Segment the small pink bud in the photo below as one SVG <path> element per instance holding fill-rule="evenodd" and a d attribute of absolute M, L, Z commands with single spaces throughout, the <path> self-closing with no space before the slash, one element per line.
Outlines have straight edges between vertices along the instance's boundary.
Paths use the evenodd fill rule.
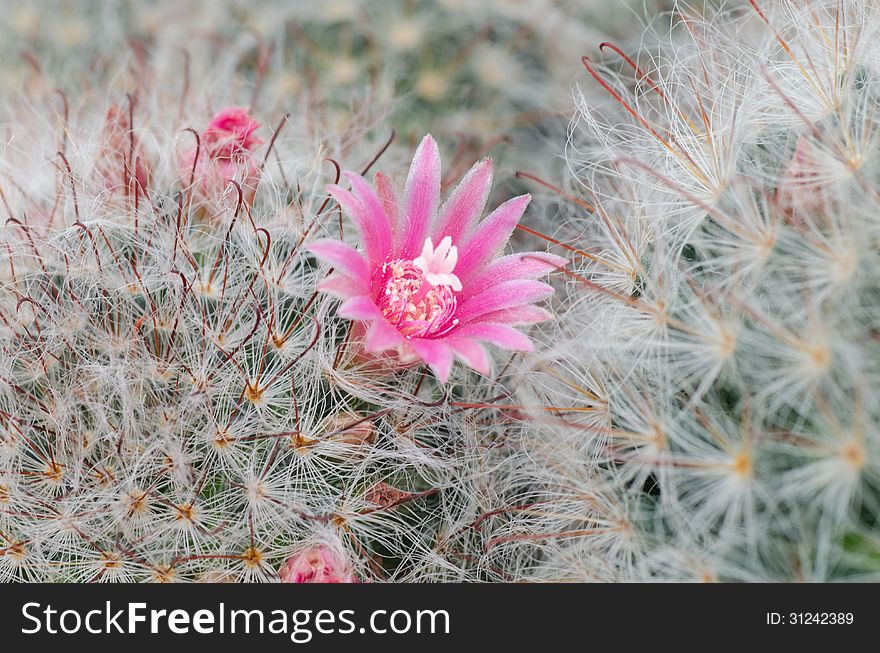
<path fill-rule="evenodd" d="M 254 134 L 261 126 L 259 122 L 249 116 L 247 108 L 228 107 L 223 109 L 215 115 L 202 136 L 202 145 L 212 158 L 232 158 L 243 151 L 251 152 L 264 142 Z"/>
<path fill-rule="evenodd" d="M 782 183 L 780 184 L 778 200 L 783 208 L 789 211 L 795 208 L 807 211 L 813 211 L 821 209 L 823 205 L 822 182 L 819 161 L 815 148 L 806 137 L 802 136 L 798 141 L 795 151 L 784 173 Z"/>
<path fill-rule="evenodd" d="M 365 498 L 368 502 L 385 509 L 391 508 L 410 496 L 410 493 L 405 492 L 383 482 L 379 482 L 371 487 L 368 491 Z"/>
<path fill-rule="evenodd" d="M 282 583 L 350 583 L 357 582 L 346 560 L 335 550 L 325 545 L 318 545 L 303 550 L 289 558 L 279 570 L 279 578 Z"/>
<path fill-rule="evenodd" d="M 101 178 L 106 189 L 131 197 L 136 193 L 145 194 L 149 183 L 149 169 L 139 142 L 133 132 L 128 112 L 113 104 L 108 110 L 101 136 L 99 158 L 96 164 L 96 171 Z"/>
<path fill-rule="evenodd" d="M 201 133 L 199 145 L 187 151 L 181 160 L 180 173 L 185 183 L 193 176 L 195 198 L 205 205 L 206 209 L 214 213 L 227 207 L 221 201 L 224 196 L 236 198 L 230 203 L 233 209 L 237 200 L 237 194 L 229 181 L 234 181 L 240 185 L 244 202 L 249 203 L 253 201 L 260 172 L 260 163 L 254 152 L 263 142 L 256 134 L 261 125 L 249 115 L 246 108 L 228 107 L 216 113 L 206 129 Z"/>

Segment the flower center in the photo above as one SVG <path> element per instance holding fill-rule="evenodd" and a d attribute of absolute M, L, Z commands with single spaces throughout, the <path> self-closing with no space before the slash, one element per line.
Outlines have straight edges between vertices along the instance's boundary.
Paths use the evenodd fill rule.
<path fill-rule="evenodd" d="M 441 335 L 459 322 L 453 318 L 457 305 L 455 293 L 449 285 L 434 285 L 427 281 L 425 273 L 413 260 L 398 259 L 382 265 L 384 282 L 376 302 L 386 319 L 407 337 L 427 337 Z"/>

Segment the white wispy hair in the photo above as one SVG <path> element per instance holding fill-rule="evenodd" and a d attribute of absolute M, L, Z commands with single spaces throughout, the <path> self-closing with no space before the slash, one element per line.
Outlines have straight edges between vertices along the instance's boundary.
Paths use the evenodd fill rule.
<path fill-rule="evenodd" d="M 876 142 L 880 49 L 876 3 L 854 0 L 754 2 L 698 10 L 682 2 L 666 27 L 647 31 L 637 52 L 613 51 L 600 63 L 587 62 L 588 82 L 608 94 L 605 102 L 579 91 L 568 153 L 574 190 L 581 194 L 557 233 L 575 250 L 560 321 L 546 331 L 541 364 L 513 369 L 518 394 L 539 413 L 554 405 L 552 425 L 536 418 L 512 446 L 520 463 L 499 477 L 500 487 L 544 487 L 548 470 L 564 468 L 577 478 L 565 495 L 574 501 L 581 486 L 610 490 L 613 504 L 627 506 L 632 535 L 631 559 L 609 554 L 592 532 L 568 539 L 553 514 L 509 512 L 498 529 L 532 545 L 519 553 L 541 564 L 521 563 L 517 578 L 551 577 L 588 580 L 614 575 L 625 580 L 861 580 L 878 577 L 875 530 L 880 519 L 880 414 L 876 398 L 880 369 L 877 346 L 880 183 Z M 590 411 L 592 422 L 585 428 L 582 411 Z M 547 375 L 567 379 L 554 387 Z"/>

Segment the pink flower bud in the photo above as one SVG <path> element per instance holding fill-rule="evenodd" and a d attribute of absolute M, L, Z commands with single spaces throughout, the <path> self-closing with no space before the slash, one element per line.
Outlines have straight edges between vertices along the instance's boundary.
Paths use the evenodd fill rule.
<path fill-rule="evenodd" d="M 112 105 L 108 110 L 102 132 L 99 156 L 95 169 L 106 189 L 131 197 L 136 193 L 145 194 L 149 183 L 149 169 L 139 141 L 133 133 L 128 112 L 116 105 Z"/>
<path fill-rule="evenodd" d="M 779 189 L 778 201 L 785 211 L 790 211 L 797 208 L 803 211 L 815 211 L 823 208 L 823 183 L 818 154 L 815 148 L 806 137 L 802 136 L 798 141 L 795 151 L 784 173 Z"/>
<path fill-rule="evenodd" d="M 348 563 L 339 552 L 325 545 L 318 545 L 303 550 L 289 558 L 279 570 L 279 578 L 282 583 L 350 583 L 357 582 Z"/>
<path fill-rule="evenodd" d="M 195 200 L 212 213 L 228 208 L 234 209 L 238 195 L 229 182 L 234 181 L 240 185 L 244 202 L 249 203 L 253 201 L 260 172 L 260 164 L 254 152 L 263 142 L 255 133 L 262 126 L 249 115 L 246 108 L 228 107 L 216 113 L 208 126 L 200 136 L 199 147 L 195 146 L 184 154 L 181 163 L 181 174 L 185 183 L 193 176 L 194 186 L 192 190 Z M 227 202 L 222 201 L 225 195 Z"/>
<path fill-rule="evenodd" d="M 380 482 L 372 486 L 368 491 L 365 498 L 368 502 L 385 509 L 390 509 L 411 495 L 384 482 Z"/>

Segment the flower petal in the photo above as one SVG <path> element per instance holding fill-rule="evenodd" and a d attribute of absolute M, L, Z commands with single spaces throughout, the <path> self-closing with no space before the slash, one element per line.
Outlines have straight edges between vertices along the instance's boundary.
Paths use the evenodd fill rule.
<path fill-rule="evenodd" d="M 399 331 L 389 324 L 373 300 L 368 296 L 363 295 L 346 300 L 337 310 L 338 316 L 349 319 L 370 322 L 365 341 L 365 349 L 370 352 L 378 352 L 394 348 L 404 343 L 405 339 Z"/>
<path fill-rule="evenodd" d="M 344 176 L 351 184 L 354 195 L 359 198 L 363 205 L 367 210 L 372 219 L 372 226 L 381 242 L 382 252 L 380 263 L 385 261 L 393 245 L 393 224 L 384 207 L 382 201 L 374 190 L 361 175 L 353 172 L 345 172 Z"/>
<path fill-rule="evenodd" d="M 338 186 L 332 185 L 327 187 L 330 193 L 346 211 L 354 222 L 363 242 L 366 255 L 372 270 L 378 268 L 388 255 L 391 243 L 391 230 L 388 218 L 381 206 L 380 202 L 373 191 L 369 189 L 369 197 L 364 201 L 363 192 L 357 195 Z"/>
<path fill-rule="evenodd" d="M 361 295 L 349 299 L 341 304 L 337 310 L 337 314 L 341 317 L 353 320 L 371 321 L 375 320 L 384 319 L 378 308 L 370 297 L 365 295 Z"/>
<path fill-rule="evenodd" d="M 398 202 L 394 186 L 392 180 L 388 176 L 381 172 L 377 172 L 374 178 L 376 190 L 389 221 L 393 233 L 397 227 L 398 221 Z"/>
<path fill-rule="evenodd" d="M 370 274 L 367 262 L 359 252 L 352 247 L 340 241 L 329 239 L 322 239 L 309 244 L 307 249 L 327 263 L 356 282 L 362 285 L 365 291 L 369 288 L 369 282 Z"/>
<path fill-rule="evenodd" d="M 453 351 L 443 340 L 423 339 L 416 338 L 411 340 L 410 343 L 416 353 L 423 361 L 429 365 L 439 380 L 444 384 L 448 379 L 450 374 L 453 361 Z"/>
<path fill-rule="evenodd" d="M 460 304 L 455 315 L 463 325 L 467 324 L 488 313 L 504 309 L 530 304 L 550 296 L 553 292 L 553 288 L 545 283 L 531 280 L 514 280 L 499 284 L 471 297 Z"/>
<path fill-rule="evenodd" d="M 360 283 L 356 282 L 351 278 L 345 275 L 337 273 L 330 276 L 321 281 L 316 288 L 320 291 L 329 293 L 345 299 L 355 296 L 364 294 L 365 291 Z"/>
<path fill-rule="evenodd" d="M 497 324 L 475 324 L 462 327 L 456 331 L 456 336 L 476 339 L 491 343 L 504 349 L 518 351 L 533 351 L 533 345 L 526 335 L 509 326 Z"/>
<path fill-rule="evenodd" d="M 499 324 L 504 324 L 512 326 L 520 326 L 529 325 L 553 319 L 553 315 L 546 310 L 530 304 L 503 309 L 484 314 L 472 322 L 472 324 L 490 323 Z"/>
<path fill-rule="evenodd" d="M 401 221 L 395 240 L 398 245 L 396 249 L 399 257 L 412 259 L 417 255 L 424 242 L 439 200 L 441 176 L 441 166 L 439 150 L 436 142 L 430 134 L 424 137 L 415 154 L 411 165 L 405 188 L 405 219 Z"/>
<path fill-rule="evenodd" d="M 469 278 L 496 255 L 507 242 L 530 201 L 531 196 L 527 194 L 509 200 L 501 205 L 485 219 L 459 249 L 459 259 L 456 273 L 463 283 L 467 284 Z"/>
<path fill-rule="evenodd" d="M 401 333 L 384 319 L 377 319 L 372 324 L 366 335 L 364 347 L 369 352 L 379 352 L 395 348 L 402 344 L 405 340 Z"/>
<path fill-rule="evenodd" d="M 486 158 L 474 165 L 456 187 L 448 199 L 440 210 L 438 223 L 434 231 L 437 241 L 445 236 L 450 236 L 453 242 L 458 242 L 471 231 L 483 212 L 491 188 L 493 173 L 492 159 Z"/>
<path fill-rule="evenodd" d="M 485 350 L 476 340 L 465 337 L 451 336 L 444 339 L 444 341 L 455 353 L 463 362 L 482 374 L 488 376 L 490 372 L 490 367 L 488 358 Z"/>
<path fill-rule="evenodd" d="M 537 252 L 529 252 L 502 257 L 480 272 L 474 274 L 458 297 L 459 303 L 492 287 L 496 287 L 502 282 L 520 279 L 535 279 L 563 266 L 567 263 L 567 259 L 547 253 Z"/>

